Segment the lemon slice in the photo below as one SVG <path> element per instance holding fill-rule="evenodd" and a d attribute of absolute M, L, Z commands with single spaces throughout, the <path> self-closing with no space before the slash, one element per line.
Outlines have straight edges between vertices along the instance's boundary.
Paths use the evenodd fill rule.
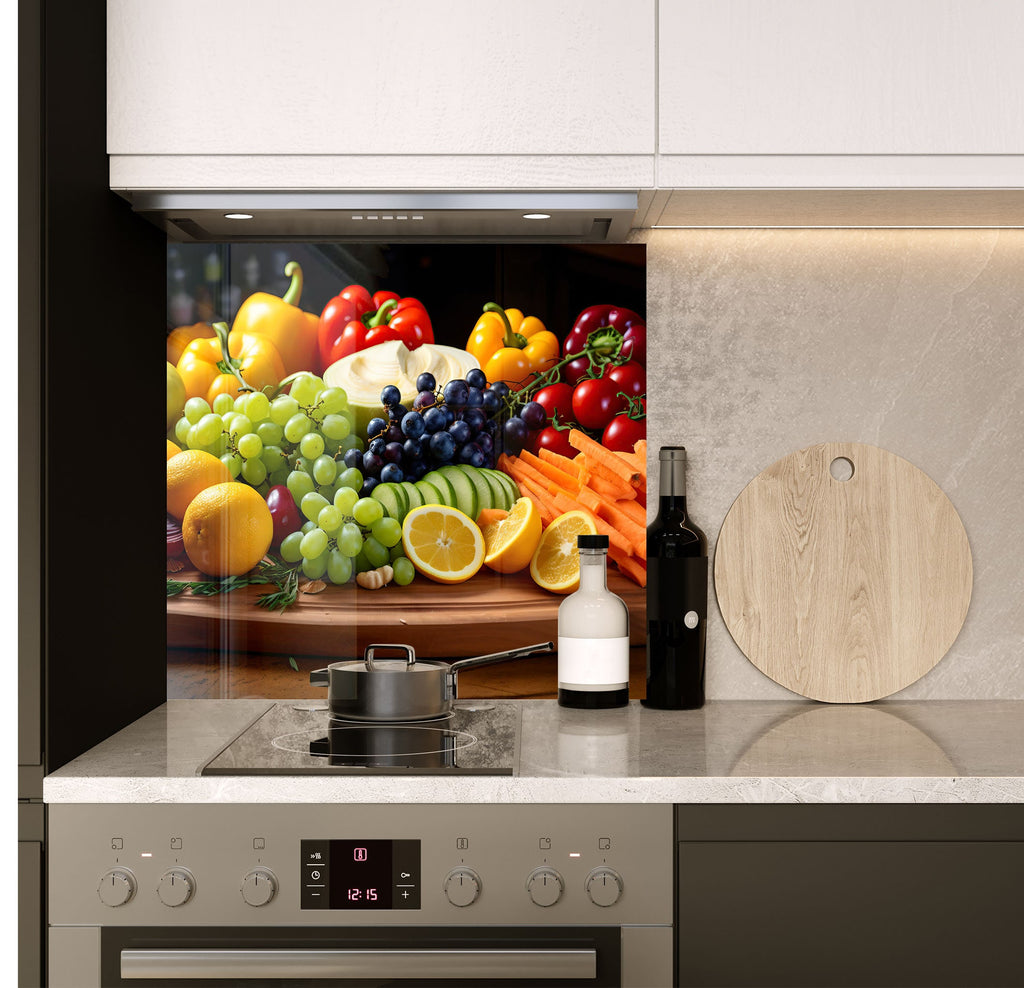
<path fill-rule="evenodd" d="M 459 583 L 469 579 L 479 571 L 485 558 L 485 543 L 480 529 L 466 514 L 455 508 L 438 505 L 424 505 L 410 511 L 405 517 L 402 528 L 402 542 L 406 554 L 417 570 L 429 578 L 441 583 Z"/>
<path fill-rule="evenodd" d="M 554 519 L 543 533 L 530 565 L 530 573 L 535 582 L 544 589 L 557 593 L 566 594 L 574 592 L 579 588 L 580 573 L 577 536 L 583 534 L 598 534 L 594 519 L 587 511 L 575 510 L 563 514 Z"/>
<path fill-rule="evenodd" d="M 542 536 L 542 524 L 539 512 L 531 498 L 519 498 L 506 517 L 483 525 L 482 529 L 486 550 L 484 564 L 494 571 L 502 573 L 513 573 L 525 569 L 530 563 Z"/>

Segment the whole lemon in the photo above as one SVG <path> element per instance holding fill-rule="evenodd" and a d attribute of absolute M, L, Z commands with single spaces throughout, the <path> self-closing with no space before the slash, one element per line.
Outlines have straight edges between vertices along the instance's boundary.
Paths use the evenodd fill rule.
<path fill-rule="evenodd" d="M 207 451 L 188 449 L 169 457 L 167 461 L 167 512 L 177 520 L 181 521 L 189 504 L 200 492 L 209 487 L 232 479 L 227 466 L 217 457 Z"/>
<path fill-rule="evenodd" d="M 170 431 L 181 416 L 186 398 L 186 391 L 183 379 L 175 366 L 167 361 L 167 430 Z"/>
<path fill-rule="evenodd" d="M 237 576 L 246 573 L 258 564 L 270 547 L 273 533 L 272 517 L 264 499 L 255 489 L 241 482 L 230 481 L 207 488 L 198 494 L 187 507 L 182 524 L 182 535 L 187 556 L 194 566 L 202 572 L 215 577 Z"/>

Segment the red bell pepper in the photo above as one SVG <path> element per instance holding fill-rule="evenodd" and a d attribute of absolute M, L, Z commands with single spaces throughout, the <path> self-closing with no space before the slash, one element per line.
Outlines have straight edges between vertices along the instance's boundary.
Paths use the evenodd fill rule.
<path fill-rule="evenodd" d="M 339 359 L 382 342 L 397 340 L 403 342 L 409 350 L 414 350 L 424 343 L 434 343 L 431 321 L 422 303 L 413 298 L 403 298 L 391 291 L 379 291 L 371 294 L 362 286 L 350 285 L 327 303 L 320 317 L 318 336 L 321 362 L 324 369 Z"/>
<path fill-rule="evenodd" d="M 645 366 L 646 360 L 646 327 L 644 318 L 632 310 L 607 304 L 589 306 L 579 314 L 563 345 L 563 352 L 565 356 L 581 352 L 593 332 L 600 330 L 613 330 L 622 341 L 618 356 L 623 360 L 634 360 Z M 614 349 L 617 338 L 609 335 L 609 352 Z"/>

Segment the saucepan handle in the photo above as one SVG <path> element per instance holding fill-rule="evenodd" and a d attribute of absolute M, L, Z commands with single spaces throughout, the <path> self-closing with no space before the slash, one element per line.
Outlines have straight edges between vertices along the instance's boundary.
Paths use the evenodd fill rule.
<path fill-rule="evenodd" d="M 448 670 L 450 674 L 455 674 L 460 670 L 465 668 L 483 666 L 531 655 L 550 652 L 554 650 L 553 642 L 549 641 L 507 651 L 492 653 L 486 655 L 458 660 L 449 665 Z"/>
<path fill-rule="evenodd" d="M 309 679 L 310 685 L 326 687 L 329 686 L 329 671 L 327 667 L 311 671 L 309 675 Z"/>

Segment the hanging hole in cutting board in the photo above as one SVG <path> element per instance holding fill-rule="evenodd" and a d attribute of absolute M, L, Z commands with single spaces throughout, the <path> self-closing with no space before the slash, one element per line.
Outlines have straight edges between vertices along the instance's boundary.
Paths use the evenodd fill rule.
<path fill-rule="evenodd" d="M 839 456 L 833 459 L 830 464 L 830 474 L 836 481 L 845 482 L 852 478 L 854 471 L 854 466 L 851 460 L 846 457 Z"/>

